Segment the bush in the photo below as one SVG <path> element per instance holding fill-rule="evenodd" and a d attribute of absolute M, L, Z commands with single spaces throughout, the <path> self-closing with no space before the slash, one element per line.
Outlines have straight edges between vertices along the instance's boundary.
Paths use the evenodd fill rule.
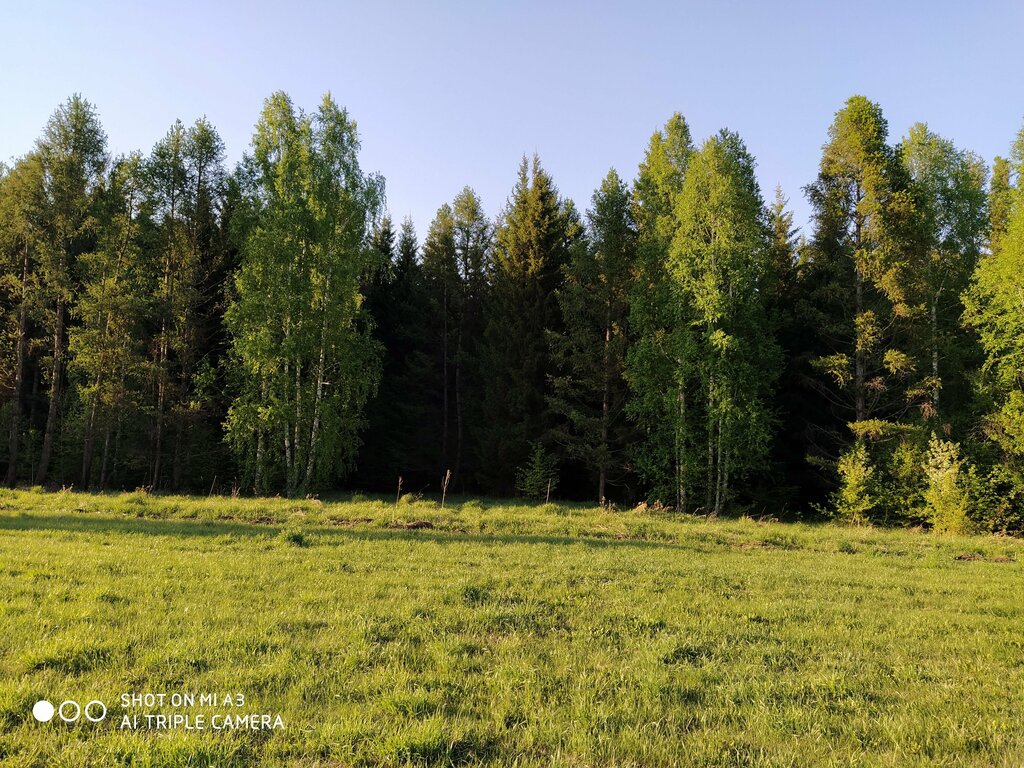
<path fill-rule="evenodd" d="M 858 525 L 870 524 L 877 502 L 874 471 L 870 463 L 866 447 L 863 441 L 857 440 L 853 446 L 841 455 L 837 467 L 841 484 L 839 489 L 832 497 L 834 516 L 846 522 Z"/>
<path fill-rule="evenodd" d="M 957 443 L 941 440 L 933 435 L 929 443 L 928 453 L 923 468 L 928 482 L 923 494 L 926 516 L 936 531 L 954 534 L 966 534 L 974 529 L 969 516 L 970 502 L 968 483 L 970 475 L 965 469 L 960 453 L 960 447 Z"/>

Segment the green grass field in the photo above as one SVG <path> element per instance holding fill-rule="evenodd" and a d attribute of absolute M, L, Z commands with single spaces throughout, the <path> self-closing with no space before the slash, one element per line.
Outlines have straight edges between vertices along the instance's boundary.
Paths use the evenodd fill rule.
<path fill-rule="evenodd" d="M 249 500 L 0 491 L 0 764 L 14 766 L 403 766 L 407 765 L 640 766 L 1023 765 L 1024 757 L 1024 542 L 747 520 L 712 521 L 653 512 L 459 501 L 442 511 L 435 502 Z M 132 730 L 119 727 L 125 714 L 280 714 L 285 727 L 274 730 Z M 123 707 L 122 693 L 242 693 L 243 707 Z M 30 711 L 38 699 L 105 702 L 109 716 L 99 723 L 36 722 Z"/>

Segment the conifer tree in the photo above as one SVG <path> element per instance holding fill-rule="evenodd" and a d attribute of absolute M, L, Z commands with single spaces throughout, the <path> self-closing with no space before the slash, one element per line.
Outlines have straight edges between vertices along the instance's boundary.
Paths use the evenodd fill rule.
<path fill-rule="evenodd" d="M 916 248 L 919 222 L 908 177 L 895 150 L 887 143 L 888 127 L 879 107 L 862 96 L 853 96 L 836 115 L 824 148 L 817 180 L 806 189 L 815 214 L 815 231 L 802 285 L 807 299 L 805 321 L 817 331 L 812 362 L 817 393 L 831 406 L 833 422 L 820 424 L 811 450 L 827 463 L 855 436 L 881 441 L 893 437 L 894 423 L 929 395 L 928 386 L 919 386 L 920 366 L 909 350 L 908 331 L 912 300 L 908 293 L 908 265 Z"/>
<path fill-rule="evenodd" d="M 187 129 L 179 119 L 154 148 L 147 163 L 151 201 L 158 228 L 158 247 L 162 265 L 155 300 L 158 315 L 158 330 L 153 351 L 154 391 L 153 457 L 150 483 L 154 488 L 167 484 L 164 471 L 168 442 L 172 439 L 170 487 L 176 488 L 181 484 L 186 451 L 186 434 L 204 407 L 203 382 L 211 377 L 216 362 L 206 356 L 217 324 L 209 319 L 210 308 L 218 306 L 219 281 L 223 248 L 217 218 L 217 209 L 224 194 L 223 143 L 213 127 L 203 119 Z"/>
<path fill-rule="evenodd" d="M 429 421 L 433 435 L 434 455 L 430 463 L 433 478 L 440 477 L 451 468 L 454 404 L 453 386 L 455 339 L 457 322 L 455 305 L 460 291 L 455 240 L 454 216 L 450 204 L 445 203 L 438 210 L 428 230 L 423 249 L 423 275 L 429 303 L 429 313 L 426 322 L 427 333 L 425 351 L 430 362 L 425 384 L 432 400 Z"/>
<path fill-rule="evenodd" d="M 97 237 L 95 207 L 107 166 L 106 137 L 94 107 L 82 97 L 75 95 L 59 108 L 50 119 L 37 146 L 43 173 L 43 232 L 38 275 L 43 324 L 51 340 L 47 366 L 48 389 L 48 407 L 39 461 L 34 481 L 41 485 L 47 480 L 58 434 L 60 413 L 64 392 L 68 319 L 76 296 L 76 276 L 78 257 L 93 250 Z"/>
<path fill-rule="evenodd" d="M 80 483 L 86 489 L 96 482 L 102 488 L 106 486 L 116 460 L 116 433 L 137 414 L 144 401 L 143 383 L 147 373 L 145 322 L 150 314 L 149 302 L 157 271 L 144 252 L 140 230 L 144 227 L 145 181 L 141 156 L 137 154 L 116 161 L 100 206 L 101 235 L 95 251 L 80 257 L 82 283 L 74 313 L 78 322 L 69 331 L 70 369 L 81 379 L 77 394 L 82 406 L 82 438 Z M 98 468 L 93 464 L 97 448 L 100 455 Z"/>
<path fill-rule="evenodd" d="M 607 486 L 621 481 L 628 461 L 625 455 L 629 427 L 624 414 L 627 390 L 623 375 L 626 355 L 628 302 L 636 256 L 636 235 L 632 217 L 630 192 L 613 168 L 595 192 L 587 216 L 587 241 L 572 250 L 570 261 L 565 265 L 563 285 L 557 292 L 565 334 L 550 333 L 558 373 L 552 378 L 551 407 L 562 418 L 554 434 L 568 456 L 582 462 L 588 473 L 596 478 L 596 497 L 602 506 L 607 502 Z"/>
<path fill-rule="evenodd" d="M 41 292 L 38 282 L 38 266 L 43 245 L 43 169 L 39 153 L 30 153 L 18 161 L 11 170 L 0 178 L 0 300 L 0 307 L 3 311 L 0 338 L 3 363 L 0 367 L 0 386 L 5 398 L 4 414 L 8 422 L 6 484 L 13 487 L 18 479 L 22 454 L 20 450 L 25 422 L 24 417 L 27 382 L 30 375 L 31 347 L 34 340 L 31 319 Z"/>
<path fill-rule="evenodd" d="M 552 180 L 536 155 L 530 163 L 524 157 L 515 187 L 496 228 L 485 332 L 485 349 L 483 362 L 484 392 L 477 442 L 481 462 L 480 473 L 484 486 L 493 493 L 510 494 L 515 488 L 515 470 L 528 459 L 532 443 L 548 440 L 556 419 L 547 404 L 550 376 L 555 372 L 551 363 L 547 333 L 563 331 L 555 292 L 574 243 L 582 236 L 580 219 L 571 203 L 561 199 Z"/>

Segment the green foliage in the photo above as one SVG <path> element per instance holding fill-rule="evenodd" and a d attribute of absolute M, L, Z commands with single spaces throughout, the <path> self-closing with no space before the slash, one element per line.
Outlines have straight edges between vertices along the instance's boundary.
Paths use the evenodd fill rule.
<path fill-rule="evenodd" d="M 701 464 L 688 482 L 703 491 L 705 509 L 718 515 L 732 498 L 734 484 L 766 465 L 775 423 L 770 402 L 782 359 L 769 320 L 765 297 L 774 278 L 773 255 L 752 158 L 737 134 L 723 132 L 707 141 L 691 158 L 677 209 L 679 224 L 669 255 L 669 274 L 682 287 L 682 296 L 689 306 L 692 340 L 691 363 L 695 368 L 685 417 L 690 434 L 702 436 Z"/>
<path fill-rule="evenodd" d="M 877 504 L 877 488 L 874 469 L 870 463 L 867 450 L 863 441 L 857 440 L 839 458 L 837 468 L 840 480 L 839 487 L 832 497 L 832 512 L 837 519 L 853 525 L 864 525 L 870 523 L 874 516 Z"/>
<path fill-rule="evenodd" d="M 513 469 L 528 458 L 531 442 L 545 438 L 556 422 L 547 401 L 550 377 L 555 373 L 547 334 L 562 332 L 557 293 L 565 266 L 583 230 L 573 203 L 562 200 L 551 178 L 535 155 L 531 164 L 524 156 L 516 185 L 496 228 L 482 351 L 483 399 L 477 436 L 482 484 L 492 492 L 509 493 L 514 485 Z"/>
<path fill-rule="evenodd" d="M 140 417 L 150 373 L 145 322 L 152 317 L 150 297 L 157 278 L 157 270 L 144 249 L 142 230 L 147 226 L 144 171 L 141 156 L 136 154 L 120 160 L 114 167 L 102 206 L 102 235 L 95 251 L 80 258 L 82 284 L 73 314 L 79 322 L 68 331 L 68 344 L 72 356 L 71 371 L 82 378 L 77 392 L 82 404 L 82 485 L 87 488 L 94 482 L 105 488 L 116 461 L 111 437 L 125 425 Z M 101 451 L 100 461 L 94 467 L 94 454 L 99 440 Z"/>
<path fill-rule="evenodd" d="M 942 533 L 965 534 L 973 531 L 969 515 L 970 498 L 964 461 L 961 457 L 959 444 L 942 440 L 933 435 L 929 443 L 927 457 L 923 467 L 928 482 L 923 494 L 925 513 L 935 530 Z"/>
<path fill-rule="evenodd" d="M 878 105 L 861 96 L 853 96 L 836 115 L 823 151 L 817 180 L 806 189 L 815 213 L 815 231 L 806 265 L 802 272 L 802 320 L 817 332 L 807 356 L 819 375 L 811 380 L 822 399 L 829 403 L 836 422 L 816 426 L 823 436 L 813 450 L 824 453 L 826 444 L 841 448 L 851 441 L 843 431 L 846 424 L 872 419 L 894 420 L 903 416 L 912 403 L 904 396 L 918 366 L 905 346 L 906 319 L 913 313 L 907 290 L 908 256 L 915 249 L 919 220 L 910 181 L 897 152 L 887 144 L 888 126 Z"/>
<path fill-rule="evenodd" d="M 554 438 L 568 457 L 581 461 L 596 482 L 598 503 L 605 503 L 607 486 L 620 483 L 626 473 L 626 450 L 631 430 L 624 413 L 628 393 L 623 375 L 627 348 L 627 320 L 631 273 L 636 257 L 636 235 L 630 207 L 630 190 L 611 169 L 592 198 L 592 208 L 587 212 L 588 238 L 572 250 L 558 297 L 564 333 L 549 333 L 557 373 L 552 377 L 549 404 L 562 421 L 554 430 Z"/>
<path fill-rule="evenodd" d="M 984 394 L 991 404 L 983 422 L 986 436 L 998 449 L 1005 465 L 1018 477 L 1024 472 L 1024 378 L 1020 375 L 1024 368 L 1024 311 L 1021 299 L 1024 291 L 1024 193 L 1019 187 L 1012 190 L 1012 204 L 1005 232 L 998 238 L 998 245 L 979 262 L 972 282 L 964 297 L 967 322 L 978 332 L 985 355 L 980 382 Z"/>
<path fill-rule="evenodd" d="M 516 489 L 527 498 L 538 500 L 547 498 L 557 487 L 558 482 L 557 459 L 548 453 L 540 443 L 534 443 L 528 461 L 518 468 L 516 472 Z"/>
<path fill-rule="evenodd" d="M 682 299 L 679 283 L 669 277 L 668 254 L 678 226 L 676 211 L 693 148 L 689 128 L 684 118 L 676 112 L 663 129 L 653 133 L 633 189 L 633 216 L 637 230 L 637 260 L 629 300 L 630 345 L 627 354 L 625 374 L 631 396 L 626 409 L 641 435 L 633 447 L 632 461 L 649 490 L 648 499 L 674 503 L 678 509 L 686 508 L 694 436 L 689 433 L 686 418 L 686 392 L 695 373 L 691 362 L 693 341 L 687 302 Z"/>
<path fill-rule="evenodd" d="M 339 476 L 354 461 L 364 404 L 377 386 L 380 367 L 378 345 L 373 341 L 363 316 L 360 282 L 373 258 L 366 245 L 367 232 L 381 205 L 382 183 L 378 178 L 365 176 L 358 166 L 358 142 L 354 122 L 326 95 L 314 116 L 296 112 L 286 94 L 278 93 L 267 100 L 253 140 L 253 152 L 243 163 L 248 225 L 241 241 L 242 261 L 235 279 L 236 299 L 227 312 L 240 391 L 228 413 L 227 435 L 256 492 L 276 488 L 300 496 L 321 483 Z"/>

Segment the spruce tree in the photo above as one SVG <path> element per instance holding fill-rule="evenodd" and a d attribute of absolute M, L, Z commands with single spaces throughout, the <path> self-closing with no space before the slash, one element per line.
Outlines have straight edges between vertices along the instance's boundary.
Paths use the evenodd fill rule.
<path fill-rule="evenodd" d="M 623 480 L 628 462 L 625 454 L 630 429 L 624 413 L 627 393 L 624 372 L 627 343 L 627 315 L 632 273 L 636 257 L 636 233 L 632 217 L 630 192 L 613 168 L 595 192 L 587 216 L 587 239 L 574 248 L 564 270 L 564 283 L 557 293 L 565 334 L 550 333 L 557 372 L 551 382 L 550 406 L 561 417 L 554 436 L 568 457 L 581 462 L 596 484 L 596 497 L 600 505 L 606 504 L 609 484 L 615 485 Z"/>
<path fill-rule="evenodd" d="M 482 367 L 484 392 L 477 441 L 481 464 L 479 474 L 484 487 L 492 493 L 511 494 L 515 487 L 515 471 L 528 459 L 532 443 L 549 441 L 556 419 L 547 402 L 550 376 L 555 373 L 549 350 L 548 332 L 562 333 L 562 325 L 556 295 L 564 266 L 568 263 L 572 246 L 582 236 L 580 219 L 571 203 L 561 199 L 552 180 L 536 155 L 530 163 L 524 157 L 515 187 L 496 228 L 484 340 Z"/>

